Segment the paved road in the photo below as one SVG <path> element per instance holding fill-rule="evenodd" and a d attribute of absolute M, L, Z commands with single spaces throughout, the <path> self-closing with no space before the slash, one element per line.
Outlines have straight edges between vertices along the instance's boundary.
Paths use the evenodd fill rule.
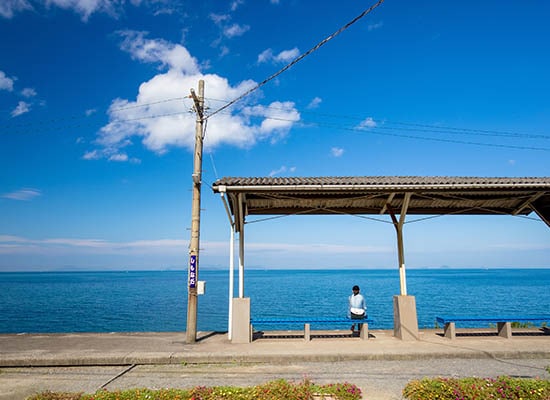
<path fill-rule="evenodd" d="M 418 360 L 358 360 L 341 362 L 249 363 L 190 364 L 115 366 L 4 368 L 0 369 L 0 400 L 19 400 L 38 392 L 48 390 L 56 391 L 87 392 L 91 393 L 104 387 L 110 390 L 140 387 L 160 388 L 164 387 L 187 388 L 199 385 L 213 386 L 218 385 L 248 386 L 276 379 L 300 380 L 307 377 L 318 383 L 342 382 L 346 381 L 358 385 L 362 390 L 366 399 L 373 400 L 402 400 L 401 391 L 408 381 L 428 376 L 462 377 L 467 376 L 495 377 L 501 375 L 550 378 L 544 367 L 550 366 L 550 358 L 510 359 L 487 358 L 479 359 L 449 359 L 435 358 Z"/>

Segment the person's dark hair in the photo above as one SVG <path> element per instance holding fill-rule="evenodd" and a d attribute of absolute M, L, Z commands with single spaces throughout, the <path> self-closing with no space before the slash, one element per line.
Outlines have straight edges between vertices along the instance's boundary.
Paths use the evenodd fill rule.
<path fill-rule="evenodd" d="M 359 291 L 359 289 L 360 291 L 359 286 L 355 285 L 356 286 L 353 286 L 352 290 L 355 291 L 355 290 Z"/>

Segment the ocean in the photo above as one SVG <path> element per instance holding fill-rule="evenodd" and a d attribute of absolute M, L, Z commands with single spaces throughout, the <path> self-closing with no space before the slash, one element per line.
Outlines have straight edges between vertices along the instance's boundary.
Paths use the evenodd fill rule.
<path fill-rule="evenodd" d="M 121 271 L 117 272 L 58 272 L 0 273 L 0 333 L 33 333 L 185 331 L 187 306 L 187 271 Z M 279 317 L 300 316 L 344 316 L 347 311 L 347 299 L 354 284 L 359 285 L 368 305 L 368 316 L 374 320 L 370 329 L 393 329 L 393 296 L 399 294 L 399 270 L 246 270 L 244 286 L 245 297 L 251 297 L 251 316 Z M 434 328 L 436 315 L 548 314 L 550 310 L 550 269 L 527 269 L 408 269 L 407 274 L 407 291 L 416 298 L 419 328 Z M 200 280 L 206 281 L 205 294 L 198 297 L 198 331 L 227 331 L 229 271 L 203 269 L 200 273 Z M 235 293 L 237 293 L 238 275 L 235 270 Z"/>

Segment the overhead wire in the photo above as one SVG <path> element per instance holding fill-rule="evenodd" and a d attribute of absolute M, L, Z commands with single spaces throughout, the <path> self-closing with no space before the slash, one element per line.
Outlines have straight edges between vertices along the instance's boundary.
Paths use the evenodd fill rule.
<path fill-rule="evenodd" d="M 550 149 L 545 147 L 506 144 L 500 143 L 487 143 L 438 137 L 430 137 L 410 134 L 386 132 L 389 131 L 431 133 L 438 134 L 461 135 L 550 140 L 550 135 L 494 130 L 454 127 L 386 120 L 372 119 L 376 126 L 368 128 L 364 128 L 357 126 L 346 126 L 340 123 L 315 121 L 262 115 L 256 117 L 271 120 L 285 121 L 306 126 L 328 127 L 334 129 L 375 134 L 379 135 L 406 138 L 416 140 L 432 141 L 489 147 L 539 151 L 550 151 Z M 70 124 L 79 120 L 93 118 L 89 116 L 71 116 L 67 117 L 16 125 L 20 127 L 29 127 L 33 125 L 40 125 L 42 131 L 60 130 L 71 129 L 95 125 L 95 122 Z M 191 110 L 183 110 L 177 112 L 149 115 L 127 119 L 118 118 L 111 122 L 121 123 L 175 116 L 189 114 Z M 116 112 L 152 106 L 173 101 L 180 101 L 187 97 L 175 97 L 132 106 L 116 108 L 110 111 Z M 305 110 L 300 110 L 300 114 L 309 114 L 317 116 L 349 120 L 366 120 L 358 116 L 321 113 Z M 288 111 L 288 108 L 268 104 L 265 109 Z M 11 130 L 11 133 L 27 133 L 35 130 Z M 204 98 L 209 101 L 226 102 L 226 100 L 211 98 Z M 70 122 L 66 125 L 58 126 L 59 122 Z M 218 112 L 230 113 L 230 111 L 218 109 Z M 206 123 L 203 133 L 203 139 L 206 135 Z M 394 125 L 405 126 L 403 128 L 387 125 Z"/>
<path fill-rule="evenodd" d="M 474 134 L 478 134 L 482 136 L 499 136 L 520 137 L 531 138 L 550 139 L 550 135 L 532 133 L 516 132 L 497 130 L 492 130 L 446 126 L 433 124 L 427 124 L 403 122 L 385 119 L 374 118 L 371 120 L 377 124 L 384 124 L 408 126 L 433 129 L 440 131 L 451 131 L 464 132 Z M 301 113 L 308 114 L 314 114 L 320 116 L 324 116 L 332 118 L 347 119 L 353 119 L 361 121 L 365 120 L 365 117 L 362 117 L 350 115 L 339 115 L 335 114 L 319 113 L 307 110 L 302 110 Z"/>
<path fill-rule="evenodd" d="M 160 104 L 175 101 L 180 101 L 189 98 L 184 96 L 185 97 L 178 97 L 160 100 L 152 102 L 141 104 L 131 106 L 123 107 L 112 109 L 109 111 L 119 112 L 117 111 L 122 111 L 130 109 L 140 108 L 144 107 L 148 107 L 152 105 Z"/>
<path fill-rule="evenodd" d="M 217 114 L 222 112 L 260 88 L 287 70 L 331 40 L 338 35 L 382 4 L 385 0 L 380 0 L 332 34 L 304 53 L 297 57 L 278 71 L 265 79 L 261 82 L 213 112 L 203 117 L 207 122 L 209 118 Z M 202 134 L 204 139 L 206 132 L 206 123 Z"/>
<path fill-rule="evenodd" d="M 443 138 L 426 137 L 422 136 L 380 132 L 380 130 L 407 131 L 430 133 L 457 134 L 469 134 L 483 136 L 494 136 L 535 139 L 550 139 L 550 136 L 538 134 L 529 134 L 514 132 L 442 126 L 414 123 L 372 120 L 378 124 L 382 123 L 418 128 L 407 128 L 403 129 L 385 125 L 364 129 L 357 127 L 349 127 L 316 121 L 310 124 L 335 128 L 343 130 L 360 131 L 381 135 L 423 140 L 471 145 L 541 151 L 550 151 L 550 149 L 541 147 L 486 143 Z M 255 86 L 231 101 L 215 99 L 208 99 L 227 103 L 215 111 L 205 116 L 205 120 L 219 113 L 223 112 L 232 105 L 239 101 L 281 74 L 331 40 L 382 4 L 384 0 L 380 0 L 313 47 Z M 133 109 L 142 108 L 174 101 L 180 101 L 189 97 L 185 96 L 158 100 L 147 103 L 126 106 L 108 110 L 114 113 Z M 187 114 L 186 111 L 168 113 L 121 119 L 117 119 L 113 122 L 121 123 Z M 73 116 L 64 118 L 50 120 L 45 123 L 51 124 L 71 120 L 89 118 L 89 116 Z M 301 120 L 294 120 L 271 116 L 261 116 L 266 119 L 285 121 L 306 124 Z M 351 119 L 363 119 L 359 117 L 315 113 L 316 114 L 331 117 Z M 71 126 L 66 126 L 61 128 L 75 128 L 92 124 L 78 124 Z M 32 126 L 32 123 L 11 126 Z M 35 122 L 43 128 L 44 122 Z M 206 132 L 206 123 L 203 132 L 203 138 Z M 307 110 L 300 113 L 314 113 Z M 276 109 L 273 105 L 265 107 Z M 286 109 L 280 108 L 280 110 L 287 111 Z M 11 125 L 4 125 L 5 128 Z"/>
<path fill-rule="evenodd" d="M 474 133 L 469 132 L 451 132 L 443 130 L 434 130 L 404 129 L 400 128 L 383 126 L 378 126 L 370 128 L 365 128 L 354 126 L 344 126 L 340 124 L 321 122 L 312 122 L 301 120 L 288 119 L 277 117 L 263 117 L 266 119 L 270 119 L 298 123 L 304 126 L 313 126 L 328 127 L 332 129 L 351 131 L 361 133 L 369 133 L 378 135 L 405 138 L 419 140 L 470 145 L 490 147 L 540 151 L 550 151 L 550 148 L 545 147 L 527 146 L 496 143 L 487 143 L 472 141 L 435 137 L 431 137 L 408 134 L 384 132 L 388 130 L 395 131 L 414 131 L 431 133 L 454 134 L 461 134 L 466 135 Z M 545 136 L 541 139 L 550 139 L 550 137 Z M 486 136 L 492 136 L 488 134 L 483 134 Z M 495 137 L 500 135 L 491 135 Z"/>
<path fill-rule="evenodd" d="M 374 128 L 368 132 L 378 135 L 389 136 L 419 140 L 430 141 L 459 144 L 471 145 L 488 147 L 499 148 L 503 148 L 523 150 L 546 151 L 550 151 L 550 148 L 530 146 L 510 145 L 498 143 L 488 143 L 451 139 L 418 136 L 384 132 L 381 132 L 375 129 L 385 129 L 382 127 L 378 128 Z M 352 130 L 358 131 L 357 128 Z M 362 128 L 360 131 L 364 131 Z"/>
<path fill-rule="evenodd" d="M 265 119 L 290 122 L 307 126 L 328 127 L 332 129 L 350 131 L 361 133 L 367 133 L 384 136 L 396 137 L 419 140 L 469 145 L 498 148 L 506 148 L 519 150 L 550 151 L 550 148 L 544 147 L 515 145 L 498 143 L 488 143 L 455 139 L 436 137 L 431 137 L 407 134 L 384 132 L 385 130 L 400 131 L 414 131 L 432 133 L 473 135 L 475 130 L 470 129 L 466 129 L 462 132 L 458 131 L 462 128 L 457 128 L 456 131 L 434 130 L 407 129 L 383 126 L 378 126 L 370 128 L 363 128 L 355 126 L 345 126 L 341 124 L 314 121 L 312 122 L 299 119 L 293 119 L 269 116 L 260 116 Z M 487 136 L 502 136 L 498 134 L 487 134 L 480 134 Z M 540 135 L 542 139 L 550 139 L 550 136 Z M 517 136 L 521 138 L 526 136 Z M 475 135 L 481 135 L 478 133 Z"/>
<path fill-rule="evenodd" d="M 373 118 L 372 121 L 376 124 L 378 129 L 398 130 L 402 130 L 433 133 L 443 133 L 482 136 L 488 136 L 533 139 L 539 139 L 550 140 L 550 135 L 522 132 L 517 132 L 508 131 L 467 128 L 429 124 L 403 122 L 385 119 Z M 299 114 L 310 114 L 319 117 L 326 117 L 344 120 L 353 120 L 362 121 L 366 119 L 363 116 L 323 113 L 309 110 L 299 110 Z M 262 116 L 262 118 L 292 122 L 299 122 L 303 120 L 288 119 L 277 117 Z M 283 111 L 288 111 L 288 108 L 272 105 L 268 105 L 264 108 L 269 109 Z M 403 128 L 389 127 L 386 125 L 394 125 L 409 126 L 414 128 Z M 229 100 L 224 100 L 212 98 L 204 98 L 210 101 L 226 102 Z M 312 123 L 322 125 L 322 122 L 315 121 Z M 428 128 L 426 129 L 417 129 L 419 128 Z M 225 113 L 230 114 L 227 110 Z"/>
<path fill-rule="evenodd" d="M 95 113 L 91 115 L 80 114 L 42 120 L 26 122 L 6 123 L 0 123 L 0 128 L 4 128 L 38 126 L 42 127 L 46 125 L 66 122 L 69 121 L 82 120 L 87 119 L 96 118 L 101 114 Z M 117 112 L 140 108 L 148 107 L 169 102 L 185 100 L 187 97 L 177 97 L 173 98 L 163 99 L 146 103 L 110 109 L 107 111 L 113 112 Z M 165 115 L 162 114 L 160 115 L 150 116 L 149 118 L 161 117 Z M 129 120 L 121 120 L 121 122 L 125 122 Z M 181 114 L 185 113 L 183 110 Z"/>
<path fill-rule="evenodd" d="M 315 51 L 341 33 L 347 29 L 352 25 L 367 15 L 383 3 L 385 0 L 379 0 L 379 1 L 364 11 L 359 15 L 336 31 L 327 37 L 310 49 L 297 57 L 278 71 L 273 74 L 228 103 L 206 116 L 207 119 L 221 112 L 249 95 L 280 75 L 287 70 Z"/>
<path fill-rule="evenodd" d="M 447 126 L 440 128 L 435 125 L 407 123 L 403 122 L 390 122 L 394 124 L 409 126 L 428 127 L 432 129 L 402 128 L 378 124 L 370 128 L 364 128 L 356 126 L 346 126 L 339 123 L 302 120 L 263 115 L 258 117 L 265 119 L 289 122 L 306 126 L 328 127 L 332 129 L 349 131 L 361 133 L 428 141 L 499 148 L 540 151 L 550 151 L 550 148 L 544 147 L 531 146 L 496 143 L 488 143 L 437 137 L 432 137 L 401 133 L 393 133 L 387 131 L 431 133 L 440 134 L 486 136 L 549 140 L 550 136 L 544 135 L 515 132 L 505 132 L 501 131 L 451 127 Z M 40 123 L 41 131 L 64 130 L 96 125 L 94 123 L 79 123 L 60 126 L 55 124 L 59 122 L 75 121 L 82 118 L 71 117 L 56 119 Z M 110 122 L 122 123 L 190 114 L 189 109 L 176 112 L 143 116 L 134 118 L 118 119 Z M 174 98 L 140 105 L 142 107 L 158 104 L 181 99 L 182 98 Z M 328 115 L 334 118 L 364 120 L 364 118 L 353 116 Z M 287 111 L 287 109 L 273 106 L 265 106 L 276 110 Z M 23 129 L 12 131 L 12 133 L 28 133 L 29 131 Z M 206 123 L 203 132 L 203 138 L 206 136 Z M 388 121 L 372 120 L 378 122 L 388 123 Z M 217 102 L 223 100 L 209 99 Z M 311 113 L 319 115 L 325 115 L 318 113 Z M 128 108 L 115 109 L 123 110 Z"/>

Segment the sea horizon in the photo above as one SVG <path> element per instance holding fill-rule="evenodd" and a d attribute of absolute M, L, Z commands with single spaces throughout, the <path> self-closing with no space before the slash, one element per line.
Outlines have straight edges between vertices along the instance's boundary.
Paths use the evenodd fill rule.
<path fill-rule="evenodd" d="M 0 273 L 0 333 L 134 332 L 159 331 L 185 331 L 187 314 L 187 270 L 180 270 L 36 271 Z M 371 269 L 257 269 L 245 267 L 244 282 L 244 296 L 251 298 L 251 316 L 278 317 L 322 316 L 347 316 L 347 300 L 353 285 L 359 285 L 366 299 L 368 316 L 373 320 L 372 329 L 393 329 L 393 297 L 400 294 L 400 281 L 398 268 Z M 407 270 L 407 294 L 416 297 L 419 328 L 435 328 L 435 317 L 443 315 L 524 315 L 547 314 L 550 307 L 550 299 L 545 294 L 550 286 L 550 268 L 479 268 L 411 268 Z M 228 322 L 229 294 L 229 269 L 204 269 L 199 273 L 199 279 L 206 282 L 205 293 L 198 298 L 197 329 L 203 331 L 226 331 Z M 232 297 L 238 297 L 238 271 L 235 271 L 234 291 Z"/>
<path fill-rule="evenodd" d="M 136 268 L 80 267 L 69 267 L 51 268 L 47 267 L 43 269 L 39 268 L 23 269 L 12 269 L 0 270 L 0 274 L 5 273 L 36 273 L 59 272 L 98 272 L 96 273 L 105 272 L 183 272 L 187 273 L 186 267 L 146 268 Z M 245 271 L 249 270 L 262 271 L 266 270 L 287 271 L 320 271 L 335 270 L 356 271 L 360 270 L 377 271 L 386 271 L 397 270 L 399 267 L 367 267 L 361 266 L 355 267 L 351 266 L 337 267 L 314 267 L 310 268 L 298 267 L 275 267 L 245 266 Z M 509 270 L 513 269 L 524 270 L 534 269 L 539 270 L 550 269 L 550 266 L 527 266 L 523 267 L 511 266 L 449 266 L 427 267 L 406 267 L 406 271 L 413 270 L 473 270 L 477 269 L 484 270 L 495 270 L 504 269 Z M 208 266 L 201 267 L 201 271 L 229 271 L 229 267 L 217 267 Z M 238 271 L 238 267 L 236 265 L 233 270 Z"/>

